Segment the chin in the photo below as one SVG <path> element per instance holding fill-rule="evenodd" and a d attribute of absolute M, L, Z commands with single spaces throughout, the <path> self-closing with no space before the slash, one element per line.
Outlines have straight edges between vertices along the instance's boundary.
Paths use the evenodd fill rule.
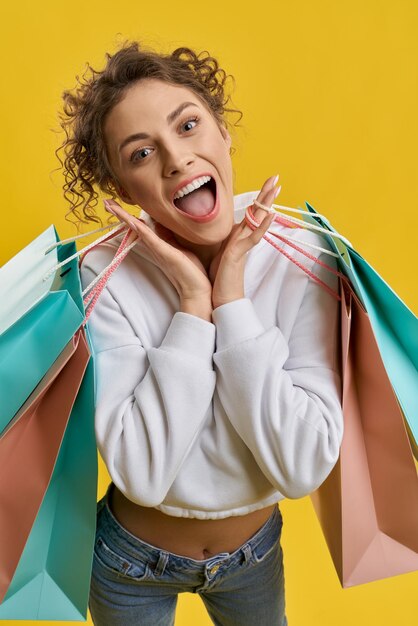
<path fill-rule="evenodd" d="M 202 236 L 207 241 L 207 245 L 212 245 L 221 243 L 228 238 L 231 232 L 234 225 L 234 220 L 232 215 L 231 218 L 227 222 L 223 221 L 222 224 L 219 224 L 214 228 L 212 233 L 208 233 Z"/>

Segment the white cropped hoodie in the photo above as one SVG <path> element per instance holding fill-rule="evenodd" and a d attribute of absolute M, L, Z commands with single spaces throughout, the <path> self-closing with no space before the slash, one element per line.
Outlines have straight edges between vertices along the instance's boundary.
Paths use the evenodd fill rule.
<path fill-rule="evenodd" d="M 139 241 L 111 277 L 88 321 L 96 368 L 96 400 L 95 429 L 98 448 L 114 483 L 133 503 L 156 508 L 171 516 L 211 519 L 242 515 L 268 506 L 285 498 L 301 498 L 316 489 L 326 478 L 337 461 L 343 432 L 339 342 L 339 302 L 315 281 L 263 239 L 247 255 L 244 280 L 244 297 L 214 309 L 211 322 L 179 310 L 179 295 L 164 274 L 151 260 Z M 85 287 L 111 261 L 121 240 L 101 244 L 85 257 L 81 270 L 82 283 Z M 317 275 L 337 293 L 338 277 L 287 245 L 283 248 Z M 295 242 L 306 241 L 330 249 L 322 235 L 301 228 L 295 229 L 274 223 L 275 232 L 291 236 Z M 240 222 L 258 191 L 235 196 L 235 222 Z M 321 252 L 318 258 L 336 269 L 335 259 Z"/>

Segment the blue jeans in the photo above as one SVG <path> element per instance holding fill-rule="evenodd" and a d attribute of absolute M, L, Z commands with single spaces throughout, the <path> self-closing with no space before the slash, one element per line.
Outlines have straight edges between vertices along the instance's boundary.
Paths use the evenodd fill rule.
<path fill-rule="evenodd" d="M 197 560 L 160 549 L 136 537 L 119 524 L 108 505 L 108 496 L 111 484 L 106 495 L 99 502 L 97 508 L 97 525 L 90 592 L 89 609 L 95 626 L 173 626 L 178 594 L 186 592 L 199 594 L 214 624 L 218 626 L 286 626 L 283 561 L 283 554 L 280 542 L 283 520 L 278 506 L 262 527 L 247 541 L 232 553 L 223 552 L 203 560 Z"/>

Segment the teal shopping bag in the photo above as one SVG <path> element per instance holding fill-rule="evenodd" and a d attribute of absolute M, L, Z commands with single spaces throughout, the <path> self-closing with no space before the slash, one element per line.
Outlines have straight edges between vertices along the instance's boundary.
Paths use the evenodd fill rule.
<path fill-rule="evenodd" d="M 351 246 L 347 246 L 337 238 L 324 234 L 332 250 L 338 253 L 338 269 L 348 277 L 357 296 L 367 311 L 384 365 L 405 418 L 415 456 L 418 461 L 418 319 L 393 290 L 365 259 Z M 327 220 L 321 219 L 313 207 L 305 201 L 306 206 L 312 215 L 303 215 L 304 221 L 314 225 L 318 224 L 331 232 L 337 232 Z"/>
<path fill-rule="evenodd" d="M 71 412 L 50 482 L 21 556 L 16 571 L 0 606 L 0 620 L 59 620 L 86 621 L 87 613 L 96 522 L 97 464 L 97 455 L 94 428 L 94 397 L 95 393 L 94 364 L 90 356 L 81 385 Z M 91 355 L 91 343 L 86 326 L 86 332 Z"/>
<path fill-rule="evenodd" d="M 73 255 L 76 251 L 75 242 L 48 249 L 59 240 L 56 228 L 52 225 L 0 268 L 0 299 L 1 303 L 0 324 L 0 433 L 30 394 L 62 351 L 84 319 L 84 313 L 77 259 L 70 261 L 45 279 L 54 266 Z"/>

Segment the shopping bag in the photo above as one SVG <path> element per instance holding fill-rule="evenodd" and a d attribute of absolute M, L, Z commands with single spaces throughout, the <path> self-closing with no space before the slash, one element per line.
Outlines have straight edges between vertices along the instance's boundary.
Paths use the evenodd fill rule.
<path fill-rule="evenodd" d="M 364 304 L 371 302 L 365 281 L 361 283 L 361 289 L 347 249 L 353 250 L 351 244 L 331 228 L 325 217 L 304 216 L 305 227 L 316 229 L 329 225 L 324 235 L 337 258 L 338 271 L 328 268 L 339 276 L 341 367 L 343 387 L 342 405 L 344 417 L 344 433 L 338 462 L 322 485 L 310 495 L 342 586 L 347 587 L 404 573 L 418 570 L 418 480 L 403 412 L 383 360 L 372 320 Z M 286 237 L 285 243 L 295 247 L 291 237 Z M 254 219 L 250 210 L 247 220 L 250 226 Z M 384 308 L 379 314 L 383 319 L 387 312 Z M 302 210 L 283 207 L 298 212 Z M 334 235 L 327 234 L 331 229 Z M 302 249 L 303 254 L 310 255 Z"/>
<path fill-rule="evenodd" d="M 340 280 L 341 308 L 342 403 L 344 418 L 344 433 L 338 462 L 322 485 L 310 495 L 342 586 L 347 587 L 418 570 L 418 478 L 402 413 L 381 356 L 369 316 L 353 290 Z"/>
<path fill-rule="evenodd" d="M 70 340 L 85 318 L 76 258 L 63 268 L 44 279 L 55 265 L 73 255 L 76 250 L 74 242 L 50 249 L 59 239 L 55 227 L 51 226 L 4 265 L 0 269 L 0 297 L 2 303 L 0 317 L 0 433 L 25 401 Z"/>
<path fill-rule="evenodd" d="M 323 234 L 331 247 L 339 256 L 339 268 L 349 279 L 355 293 L 367 310 L 380 353 L 403 413 L 415 457 L 418 461 L 418 319 L 393 290 L 376 271 L 353 247 L 346 245 L 339 239 L 327 234 Z M 308 210 L 312 215 L 304 215 L 303 220 L 309 224 L 319 224 L 331 233 L 337 233 L 329 222 L 320 217 L 309 203 L 305 202 Z"/>
<path fill-rule="evenodd" d="M 0 476 L 0 501 L 4 504 L 0 509 L 0 553 L 2 557 L 0 563 L 0 601 L 2 600 L 10 584 L 32 527 L 51 479 L 63 438 L 90 356 L 89 350 L 84 336 L 84 331 L 80 330 L 75 335 L 16 415 L 11 421 L 0 436 L 0 465 L 2 469 Z"/>
<path fill-rule="evenodd" d="M 0 607 L 0 619 L 29 620 L 57 620 L 86 621 L 89 594 L 96 523 L 97 470 L 97 455 L 94 428 L 94 370 L 92 358 L 90 359 L 72 411 L 51 480 L 9 588 Z"/>
<path fill-rule="evenodd" d="M 121 253 L 114 261 L 105 279 L 101 280 L 90 295 L 82 297 L 78 264 L 73 260 L 87 249 L 118 233 L 119 229 L 112 235 L 106 235 L 79 252 L 63 247 L 64 252 L 55 253 L 55 261 L 42 266 L 35 279 L 25 281 L 30 295 L 21 297 L 19 310 L 9 316 L 3 327 L 7 330 L 13 328 L 14 335 L 8 334 L 8 349 L 24 353 L 28 344 L 27 335 L 43 330 L 37 334 L 44 339 L 33 343 L 29 356 L 36 361 L 43 340 L 46 344 L 54 326 L 48 327 L 44 319 L 54 320 L 54 315 L 74 310 L 70 300 L 76 303 L 80 313 L 73 316 L 75 331 L 68 344 L 47 369 L 15 416 L 4 411 L 3 431 L 0 437 L 0 457 L 4 474 L 0 482 L 2 504 L 0 516 L 0 545 L 4 560 L 0 565 L 0 619 L 55 620 L 86 621 L 96 522 L 97 454 L 94 428 L 95 384 L 93 353 L 87 321 L 101 292 L 110 276 L 135 243 L 125 246 L 126 236 L 120 247 Z M 60 241 L 53 226 L 46 232 L 55 236 L 38 238 L 37 254 L 40 260 Z M 53 276 L 53 285 L 57 285 L 66 274 L 71 298 L 65 290 L 57 296 L 36 283 Z M 19 314 L 28 317 L 38 310 L 39 303 L 42 307 L 41 323 L 37 324 L 38 317 L 33 314 L 34 324 L 19 325 Z M 13 393 L 19 386 L 19 369 L 7 393 Z M 19 528 L 14 528 L 15 519 L 19 519 Z M 63 325 L 67 334 L 69 325 Z M 25 272 L 30 275 L 30 265 Z"/>

